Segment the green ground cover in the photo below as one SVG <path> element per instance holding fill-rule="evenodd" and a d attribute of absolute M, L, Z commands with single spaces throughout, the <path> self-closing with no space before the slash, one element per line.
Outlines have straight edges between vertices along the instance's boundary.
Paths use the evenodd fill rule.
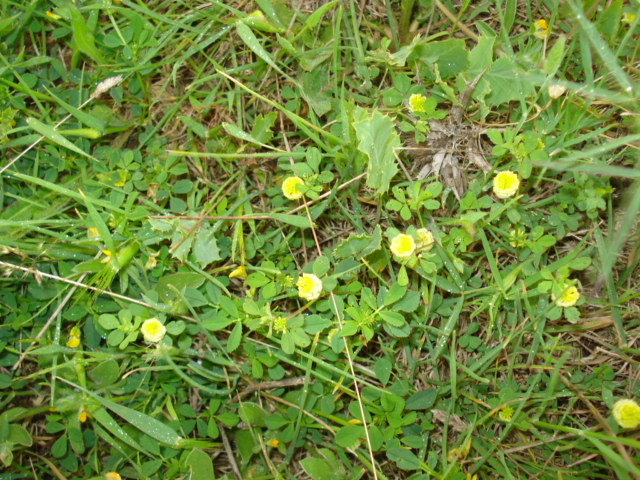
<path fill-rule="evenodd" d="M 637 0 L 495 1 L 386 0 L 366 1 L 267 0 L 224 2 L 98 0 L 0 1 L 0 267 L 0 444 L 1 480 L 29 478 L 84 479 L 452 479 L 640 479 L 640 288 L 639 38 L 640 6 Z"/>

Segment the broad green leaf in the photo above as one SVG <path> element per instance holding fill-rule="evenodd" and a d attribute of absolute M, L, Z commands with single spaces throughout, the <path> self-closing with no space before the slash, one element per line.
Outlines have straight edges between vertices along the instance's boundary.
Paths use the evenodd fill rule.
<path fill-rule="evenodd" d="M 242 324 L 237 321 L 231 333 L 228 338 L 227 343 L 227 352 L 231 353 L 237 349 L 240 344 L 242 337 Z"/>
<path fill-rule="evenodd" d="M 318 116 L 324 115 L 331 110 L 331 98 L 327 92 L 331 90 L 327 88 L 330 83 L 330 79 L 327 66 L 321 65 L 311 71 L 303 73 L 301 81 L 301 92 L 304 99 L 311 107 Z"/>
<path fill-rule="evenodd" d="M 467 69 L 469 65 L 469 55 L 465 47 L 464 41 L 460 39 L 447 39 L 449 40 L 430 42 L 416 47 L 415 52 L 419 57 L 422 62 L 428 65 L 436 62 L 439 73 L 443 79 L 451 77 Z"/>
<path fill-rule="evenodd" d="M 482 78 L 487 80 L 491 88 L 491 92 L 486 99 L 487 104 L 493 106 L 505 104 L 515 100 L 532 96 L 534 92 L 532 81 L 527 76 L 526 72 L 516 65 L 511 57 L 503 56 L 494 62 L 491 68 L 486 73 Z"/>
<path fill-rule="evenodd" d="M 342 480 L 345 478 L 344 473 L 339 470 L 336 470 L 336 465 L 328 463 L 322 459 L 314 457 L 308 457 L 300 460 L 300 464 L 307 475 L 313 480 Z"/>
<path fill-rule="evenodd" d="M 199 449 L 193 449 L 187 456 L 185 460 L 185 465 L 190 468 L 191 475 L 187 478 L 190 480 L 213 480 L 215 479 L 213 463 L 209 454 Z"/>
<path fill-rule="evenodd" d="M 424 410 L 432 407 L 435 402 L 437 395 L 437 390 L 432 388 L 433 389 L 428 389 L 417 392 L 409 397 L 406 402 L 405 408 L 408 410 Z"/>
<path fill-rule="evenodd" d="M 337 445 L 344 448 L 353 448 L 357 447 L 360 442 L 364 439 L 364 427 L 357 425 L 348 425 L 340 428 L 337 432 L 334 440 Z"/>
<path fill-rule="evenodd" d="M 354 120 L 353 124 L 358 140 L 358 149 L 368 157 L 367 176 L 367 186 L 376 190 L 376 194 L 381 195 L 389 189 L 391 180 L 398 171 L 394 150 L 402 144 L 391 118 L 376 111 L 370 113 L 357 106 L 354 111 Z"/>
<path fill-rule="evenodd" d="M 247 425 L 252 426 L 262 427 L 266 426 L 265 419 L 268 415 L 266 411 L 256 403 L 248 402 L 243 402 L 238 409 L 238 414 L 243 422 L 244 421 Z"/>
<path fill-rule="evenodd" d="M 73 32 L 73 38 L 76 45 L 80 51 L 91 58 L 98 63 L 104 63 L 104 59 L 99 51 L 95 46 L 94 35 L 89 29 L 82 15 L 73 2 L 69 1 L 66 3 L 71 16 L 71 24 Z"/>
<path fill-rule="evenodd" d="M 196 236 L 193 246 L 193 253 L 197 262 L 201 268 L 204 268 L 213 262 L 221 259 L 215 233 L 211 227 L 207 226 L 203 226 Z"/>
<path fill-rule="evenodd" d="M 361 258 L 379 249 L 381 245 L 381 230 L 378 224 L 371 235 L 364 234 L 360 235 L 352 234 L 346 239 L 339 243 L 334 250 L 334 257 L 338 258 Z"/>
<path fill-rule="evenodd" d="M 384 297 L 383 304 L 384 306 L 388 306 L 400 300 L 405 294 L 407 290 L 406 286 L 400 286 L 397 282 L 391 285 L 388 291 Z"/>
<path fill-rule="evenodd" d="M 89 371 L 89 375 L 97 384 L 104 386 L 111 385 L 120 379 L 120 371 L 118 363 L 115 360 L 111 359 L 98 364 L 96 367 Z"/>
<path fill-rule="evenodd" d="M 420 460 L 416 456 L 416 455 L 409 450 L 402 448 L 390 448 L 386 453 L 388 458 L 394 462 L 400 469 L 409 471 L 413 470 L 417 470 L 421 468 Z"/>
<path fill-rule="evenodd" d="M 252 126 L 251 137 L 257 140 L 261 144 L 268 142 L 272 139 L 273 135 L 272 129 L 277 117 L 277 112 L 270 112 L 264 115 L 260 114 L 256 116 Z"/>
<path fill-rule="evenodd" d="M 372 368 L 375 374 L 377 379 L 385 386 L 388 382 L 390 377 L 392 366 L 391 362 L 385 358 L 379 358 L 374 364 Z"/>
<path fill-rule="evenodd" d="M 395 327 L 400 328 L 404 326 L 406 322 L 403 315 L 401 313 L 388 310 L 381 310 L 378 315 L 386 322 L 390 325 Z"/>
<path fill-rule="evenodd" d="M 115 316 L 111 314 L 103 314 L 98 317 L 98 322 L 103 328 L 107 330 L 111 330 L 115 329 L 120 326 L 120 320 Z"/>
<path fill-rule="evenodd" d="M 557 40 L 549 51 L 545 60 L 544 64 L 543 69 L 546 74 L 551 76 L 555 75 L 561 64 L 563 59 L 564 54 L 564 50 L 566 38 L 564 35 L 560 35 Z"/>
<path fill-rule="evenodd" d="M 15 444 L 20 444 L 26 446 L 31 446 L 33 442 L 32 438 L 27 430 L 20 425 L 12 424 L 9 427 L 8 442 Z"/>

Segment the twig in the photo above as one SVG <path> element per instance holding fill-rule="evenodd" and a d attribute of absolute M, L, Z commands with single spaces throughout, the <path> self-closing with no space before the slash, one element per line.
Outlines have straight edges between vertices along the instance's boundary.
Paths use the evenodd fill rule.
<path fill-rule="evenodd" d="M 220 422 L 217 422 L 218 427 L 223 444 L 226 453 L 232 470 L 236 479 L 238 480 L 242 480 L 242 476 L 239 470 L 229 441 L 223 426 L 222 426 Z"/>

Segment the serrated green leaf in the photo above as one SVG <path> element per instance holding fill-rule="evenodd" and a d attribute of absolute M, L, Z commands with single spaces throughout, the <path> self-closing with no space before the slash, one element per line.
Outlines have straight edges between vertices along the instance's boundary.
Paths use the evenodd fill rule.
<path fill-rule="evenodd" d="M 203 268 L 216 261 L 221 259 L 215 233 L 212 228 L 205 226 L 197 233 L 193 246 L 193 253 L 197 262 L 201 268 Z"/>
<path fill-rule="evenodd" d="M 265 115 L 257 115 L 253 123 L 251 134 L 252 138 L 256 139 L 259 143 L 263 144 L 270 141 L 272 139 L 273 135 L 272 129 L 276 119 L 277 119 L 277 112 L 270 112 Z"/>
<path fill-rule="evenodd" d="M 391 180 L 398 171 L 394 150 L 401 145 L 400 138 L 390 117 L 384 115 L 377 111 L 370 113 L 357 106 L 354 111 L 354 120 L 353 124 L 358 140 L 358 150 L 365 154 L 368 159 L 366 186 L 376 190 L 376 194 L 381 195 L 389 189 Z"/>

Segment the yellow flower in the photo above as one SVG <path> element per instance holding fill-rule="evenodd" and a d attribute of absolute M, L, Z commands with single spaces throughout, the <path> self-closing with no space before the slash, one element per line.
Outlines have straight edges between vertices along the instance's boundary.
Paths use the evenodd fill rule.
<path fill-rule="evenodd" d="M 61 16 L 53 13 L 49 11 L 46 11 L 45 14 L 48 17 L 54 20 L 58 20 L 62 17 Z"/>
<path fill-rule="evenodd" d="M 235 278 L 246 279 L 247 277 L 247 272 L 245 267 L 241 265 L 236 268 L 230 273 L 228 277 L 231 278 Z"/>
<path fill-rule="evenodd" d="M 520 182 L 517 174 L 509 170 L 503 171 L 497 173 L 493 181 L 493 191 L 498 198 L 503 199 L 509 198 L 517 193 Z"/>
<path fill-rule="evenodd" d="M 543 40 L 547 37 L 549 28 L 545 19 L 541 19 L 534 22 L 535 32 L 534 30 L 534 35 L 538 38 Z"/>
<path fill-rule="evenodd" d="M 89 416 L 87 412 L 83 406 L 77 417 L 80 422 L 81 423 L 85 423 Z"/>
<path fill-rule="evenodd" d="M 399 234 L 391 240 L 390 248 L 393 255 L 401 259 L 409 258 L 414 252 L 416 248 L 416 244 L 412 236 L 405 234 Z"/>
<path fill-rule="evenodd" d="M 278 447 L 280 442 L 279 441 L 277 438 L 275 438 L 266 442 L 267 445 L 275 448 Z"/>
<path fill-rule="evenodd" d="M 121 476 L 118 473 L 114 472 L 109 472 L 105 474 L 104 475 L 105 480 L 121 480 Z"/>
<path fill-rule="evenodd" d="M 144 267 L 146 270 L 150 270 L 156 267 L 157 263 L 155 256 L 151 255 L 149 255 L 146 262 Z"/>
<path fill-rule="evenodd" d="M 426 251 L 430 250 L 433 246 L 435 240 L 433 235 L 431 231 L 425 228 L 417 229 L 416 237 L 417 235 L 417 248 Z"/>
<path fill-rule="evenodd" d="M 498 413 L 500 420 L 507 422 L 509 422 L 512 418 L 514 411 L 510 406 L 506 405 L 502 407 Z"/>
<path fill-rule="evenodd" d="M 424 95 L 418 94 L 412 94 L 409 99 L 409 107 L 410 111 L 414 113 L 419 112 L 425 112 L 425 103 L 427 99 Z"/>
<path fill-rule="evenodd" d="M 146 342 L 151 343 L 158 343 L 162 340 L 166 333 L 166 328 L 160 321 L 155 318 L 151 318 L 144 321 L 140 329 Z"/>
<path fill-rule="evenodd" d="M 66 343 L 66 346 L 70 348 L 76 348 L 80 345 L 81 341 L 81 332 L 79 328 L 77 327 L 73 327 L 70 331 L 68 339 Z"/>
<path fill-rule="evenodd" d="M 624 12 L 622 16 L 621 22 L 625 24 L 630 24 L 634 22 L 636 17 L 636 15 L 628 12 Z"/>
<path fill-rule="evenodd" d="M 452 462 L 459 458 L 463 458 L 467 457 L 470 451 L 471 445 L 471 437 L 469 437 L 465 443 L 461 445 L 457 448 L 453 448 L 449 450 L 447 458 L 448 462 Z"/>
<path fill-rule="evenodd" d="M 114 184 L 114 186 L 118 187 L 122 187 L 126 185 L 127 176 L 126 173 L 127 172 L 121 171 L 118 172 L 119 178 Z"/>
<path fill-rule="evenodd" d="M 89 227 L 87 230 L 87 235 L 89 239 L 93 239 L 100 238 L 100 234 L 97 228 L 95 227 Z"/>
<path fill-rule="evenodd" d="M 640 406 L 635 400 L 629 399 L 620 399 L 614 404 L 612 412 L 615 420 L 621 428 L 637 428 L 640 424 Z"/>
<path fill-rule="evenodd" d="M 304 273 L 298 280 L 296 283 L 298 290 L 298 295 L 302 298 L 311 301 L 315 300 L 321 296 L 323 283 L 316 275 Z"/>
<path fill-rule="evenodd" d="M 296 176 L 293 176 L 286 178 L 282 185 L 282 190 L 283 194 L 287 199 L 292 200 L 296 200 L 302 198 L 303 194 L 297 187 L 300 185 L 304 185 L 304 181 L 300 178 Z"/>
<path fill-rule="evenodd" d="M 273 326 L 273 329 L 277 332 L 282 334 L 286 333 L 287 329 L 286 327 L 287 319 L 284 317 L 280 316 L 275 318 Z"/>
<path fill-rule="evenodd" d="M 554 299 L 557 306 L 562 307 L 571 307 L 576 304 L 580 297 L 580 293 L 576 286 L 568 286 L 564 291 L 560 297 Z"/>

